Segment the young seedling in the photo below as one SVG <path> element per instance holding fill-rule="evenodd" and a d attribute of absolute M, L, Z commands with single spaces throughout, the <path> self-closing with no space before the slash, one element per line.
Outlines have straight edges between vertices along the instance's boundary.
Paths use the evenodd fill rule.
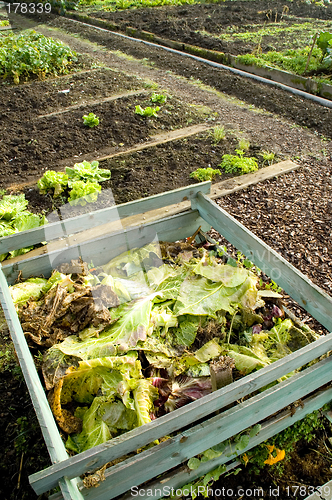
<path fill-rule="evenodd" d="M 85 115 L 82 117 L 84 125 L 85 125 L 91 128 L 95 127 L 95 126 L 99 125 L 99 118 L 92 112 L 87 115 Z"/>
<path fill-rule="evenodd" d="M 207 181 L 211 181 L 214 176 L 222 174 L 221 173 L 221 171 L 217 169 L 214 169 L 210 167 L 206 168 L 199 168 L 191 173 L 190 177 L 195 179 L 201 182 Z"/>
<path fill-rule="evenodd" d="M 136 105 L 135 108 L 135 114 L 138 114 L 142 116 L 149 117 L 158 117 L 157 112 L 161 109 L 158 106 L 154 108 L 150 107 L 146 107 L 144 110 L 140 105 Z"/>
<path fill-rule="evenodd" d="M 244 174 L 258 170 L 258 166 L 257 159 L 253 157 L 244 157 L 244 151 L 239 149 L 235 149 L 237 155 L 227 154 L 223 155 L 222 162 L 218 166 L 224 169 L 225 173 L 237 173 Z"/>
<path fill-rule="evenodd" d="M 248 151 L 250 147 L 250 141 L 245 139 L 239 139 L 238 146 L 239 146 L 239 150 Z"/>
<path fill-rule="evenodd" d="M 166 103 L 167 99 L 167 96 L 162 94 L 153 93 L 150 99 L 151 99 L 152 102 L 157 103 L 155 102 L 162 104 Z"/>
<path fill-rule="evenodd" d="M 262 156 L 263 160 L 269 164 L 267 165 L 271 165 L 274 159 L 275 155 L 275 153 L 263 150 L 262 153 L 259 153 L 260 156 Z"/>

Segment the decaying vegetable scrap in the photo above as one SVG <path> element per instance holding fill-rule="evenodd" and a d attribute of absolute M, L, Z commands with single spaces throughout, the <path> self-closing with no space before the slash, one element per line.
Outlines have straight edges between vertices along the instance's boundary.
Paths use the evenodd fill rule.
<path fill-rule="evenodd" d="M 32 348 L 44 349 L 42 369 L 49 402 L 58 424 L 67 434 L 66 448 L 78 453 L 152 420 L 201 397 L 241 376 L 263 367 L 316 339 L 317 335 L 308 328 L 298 329 L 289 318 L 285 318 L 280 294 L 269 289 L 256 273 L 233 260 L 225 264 L 214 246 L 210 244 L 201 245 L 188 241 L 183 243 L 154 243 L 125 253 L 96 269 L 76 260 L 59 267 L 49 279 L 32 278 L 11 287 L 11 293 L 25 334 Z"/>

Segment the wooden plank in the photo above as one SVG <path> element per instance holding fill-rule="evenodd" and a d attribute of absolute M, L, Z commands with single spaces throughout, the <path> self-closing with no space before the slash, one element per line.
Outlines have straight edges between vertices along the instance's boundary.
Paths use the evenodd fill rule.
<path fill-rule="evenodd" d="M 153 441 L 178 430 L 205 417 L 218 410 L 260 389 L 293 370 L 302 366 L 319 357 L 332 349 L 332 333 L 319 339 L 313 344 L 307 346 L 266 367 L 243 378 L 207 396 L 141 427 L 128 432 L 106 443 L 84 452 L 69 459 L 30 476 L 30 483 L 38 495 L 56 485 L 59 478 L 66 474 L 69 478 L 77 476 L 88 471 L 92 472 L 108 462 L 125 455 Z"/>
<path fill-rule="evenodd" d="M 228 410 L 221 415 L 216 416 L 156 446 L 118 464 L 105 471 L 105 479 L 94 491 L 82 487 L 81 491 L 85 500 L 109 500 L 129 490 L 133 485 L 141 484 L 217 444 L 226 440 L 283 408 L 296 400 L 305 396 L 319 387 L 331 381 L 332 377 L 332 358 L 328 358 L 293 376 L 270 389 Z"/>
<path fill-rule="evenodd" d="M 42 115 L 38 115 L 34 117 L 34 120 L 51 117 L 63 114 L 77 109 L 101 104 L 114 101 L 120 99 L 124 97 L 128 97 L 138 95 L 147 95 L 150 91 L 140 89 L 138 90 L 128 91 L 120 93 L 104 98 L 100 98 L 99 100 L 89 101 L 84 101 L 74 105 L 66 107 L 61 110 Z"/>
<path fill-rule="evenodd" d="M 45 241 L 49 241 L 82 231 L 110 222 L 118 221 L 120 219 L 151 210 L 160 208 L 187 200 L 193 199 L 199 191 L 206 193 L 210 192 L 211 182 L 209 181 L 203 183 L 199 183 L 149 197 L 95 211 L 94 212 L 71 218 L 12 235 L 4 238 L 0 238 L 0 254 L 21 248 L 28 247 Z M 67 204 L 61 211 L 64 213 L 71 209 Z"/>
<path fill-rule="evenodd" d="M 125 146 L 118 151 L 119 147 L 107 147 L 94 152 L 84 154 L 84 159 L 88 161 L 97 160 L 102 161 L 120 156 L 129 154 L 149 148 L 187 137 L 206 131 L 212 128 L 211 124 L 204 123 L 190 126 L 153 135 L 149 137 L 149 141 L 145 143 L 140 143 L 128 149 Z M 76 157 L 68 157 L 58 161 L 58 166 L 64 166 L 78 162 Z"/>
<path fill-rule="evenodd" d="M 231 464 L 226 465 L 226 472 L 241 464 L 239 460 L 234 460 L 234 447 L 228 446 L 224 451 L 222 456 L 201 464 L 197 470 L 189 470 L 187 466 L 181 466 L 169 473 L 165 474 L 159 479 L 154 480 L 137 488 L 129 491 L 120 498 L 120 500 L 131 500 L 138 490 L 140 498 L 156 500 L 160 498 L 169 496 L 170 492 L 173 490 L 181 489 L 184 485 L 197 479 L 220 465 L 227 464 L 227 462 L 233 460 Z M 332 387 L 318 391 L 313 395 L 301 400 L 301 405 L 297 408 L 295 414 L 292 409 L 288 409 L 269 419 L 262 424 L 261 430 L 255 437 L 251 438 L 248 446 L 240 452 L 242 454 L 284 430 L 289 426 L 302 419 L 307 415 L 320 408 L 327 402 L 332 399 Z M 49 497 L 50 500 L 62 500 L 63 498 L 60 492 Z M 329 482 L 321 488 L 322 493 L 326 485 L 325 491 L 328 492 L 327 487 L 330 487 L 332 492 L 332 487 Z M 310 496 L 305 500 L 320 500 L 320 496 Z"/>
<path fill-rule="evenodd" d="M 20 364 L 38 420 L 52 462 L 55 463 L 68 459 L 68 455 L 60 435 L 52 413 L 47 400 L 44 390 L 36 370 L 35 365 L 27 344 L 14 306 L 12 301 L 5 276 L 0 268 L 0 300 Z M 77 480 L 70 481 L 68 478 L 61 478 L 63 491 L 65 500 L 82 500 L 83 498 L 76 486 Z M 70 498 L 65 492 L 70 492 Z"/>
<path fill-rule="evenodd" d="M 213 199 L 221 197 L 262 181 L 290 171 L 300 167 L 289 160 L 264 168 L 259 171 L 239 177 L 236 177 L 213 185 L 209 197 Z M 121 220 L 121 223 L 124 228 L 135 225 L 151 222 L 163 217 L 177 214 L 189 208 L 190 202 L 186 201 L 171 205 L 166 209 L 163 207 L 147 212 L 140 213 Z M 55 243 L 51 243 L 42 247 L 35 249 L 28 253 L 11 259 L 3 263 L 5 266 L 7 262 L 11 264 L 53 251 L 71 245 L 70 239 L 81 242 L 90 238 L 89 231 L 87 229 L 82 237 L 72 238 L 65 240 L 59 240 Z M 108 225 L 113 225 L 114 221 L 99 227 L 101 232 L 108 232 L 113 229 Z"/>
<path fill-rule="evenodd" d="M 297 302 L 310 314 L 315 318 L 330 331 L 332 331 L 332 298 L 322 290 L 275 251 L 224 210 L 214 203 L 205 194 L 198 194 L 191 206 L 198 209 L 202 217 L 207 221 L 229 241 L 233 245 L 237 248 L 266 274 L 276 282 Z"/>
<path fill-rule="evenodd" d="M 258 171 L 232 178 L 212 185 L 209 197 L 213 199 L 219 198 L 240 190 L 244 189 L 247 187 L 288 172 L 298 169 L 301 166 L 289 160 L 287 160 L 259 169 Z"/>
<path fill-rule="evenodd" d="M 173 241 L 190 236 L 196 231 L 199 226 L 202 226 L 203 230 L 209 230 L 210 226 L 200 217 L 197 211 L 190 211 L 180 214 L 138 227 L 133 227 L 126 231 L 122 230 L 111 234 L 101 235 L 97 238 L 98 231 L 93 234 L 93 238 L 89 241 L 77 245 L 76 243 L 70 246 L 66 241 L 64 248 L 36 257 L 18 262 L 13 265 L 2 266 L 2 268 L 9 284 L 14 284 L 19 272 L 22 272 L 22 278 L 26 278 L 35 274 L 49 276 L 52 270 L 60 264 L 81 257 L 85 261 L 90 263 L 92 259 L 92 263 L 96 266 L 104 264 L 121 253 L 137 247 L 143 246 L 148 243 L 157 239 L 163 239 L 169 241 Z"/>
<path fill-rule="evenodd" d="M 304 499 L 305 500 L 332 500 L 332 480 L 328 482 L 321 486 L 313 487 L 316 491 L 309 496 Z"/>
<path fill-rule="evenodd" d="M 190 482 L 206 474 L 220 465 L 224 465 L 229 461 L 234 460 L 234 456 L 238 456 L 234 451 L 234 445 L 227 447 L 224 451 L 222 456 L 201 464 L 199 468 L 195 470 L 189 470 L 187 466 L 183 466 L 170 473 L 164 475 L 159 479 L 151 481 L 140 488 L 139 498 L 148 498 L 157 500 L 163 496 L 167 496 L 167 492 L 173 488 L 175 490 Z M 332 399 L 332 387 L 318 391 L 313 395 L 301 400 L 301 404 L 294 413 L 292 408 L 284 411 L 262 423 L 261 431 L 257 435 L 250 439 L 249 445 L 240 452 L 241 455 L 261 443 L 272 437 L 319 408 Z M 120 500 L 129 500 L 133 497 L 132 492 L 129 492 L 122 496 Z M 231 464 L 233 468 L 242 462 L 236 461 Z M 158 495 L 161 489 L 162 495 Z"/>

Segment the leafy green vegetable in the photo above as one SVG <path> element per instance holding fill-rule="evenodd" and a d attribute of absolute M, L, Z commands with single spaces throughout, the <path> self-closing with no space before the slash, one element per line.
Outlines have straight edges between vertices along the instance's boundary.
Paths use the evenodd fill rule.
<path fill-rule="evenodd" d="M 38 227 L 47 223 L 47 219 L 43 216 L 39 216 L 39 215 L 28 212 L 21 212 L 23 213 L 17 215 L 13 221 L 13 225 L 16 230 L 20 232 L 32 229 Z"/>
<path fill-rule="evenodd" d="M 66 167 L 66 174 L 68 177 L 68 186 L 73 188 L 73 184 L 77 181 L 88 181 L 94 183 L 99 183 L 110 179 L 111 175 L 110 170 L 106 169 L 99 169 L 99 161 L 95 161 L 89 162 L 84 160 L 84 161 L 80 163 L 76 163 L 73 168 Z"/>
<path fill-rule="evenodd" d="M 318 37 L 316 41 L 317 46 L 321 49 L 323 55 L 323 59 L 328 53 L 329 49 L 331 49 L 331 47 L 332 33 L 328 32 L 321 32 Z"/>
<path fill-rule="evenodd" d="M 25 210 L 25 209 L 28 204 L 24 194 L 18 195 L 5 195 L 0 202 L 0 238 L 8 236 L 18 232 L 29 230 L 44 224 L 47 223 L 47 219 L 43 216 L 37 215 Z M 12 258 L 30 251 L 33 247 L 24 248 L 15 250 L 0 255 L 0 262 L 7 258 Z"/>
<path fill-rule="evenodd" d="M 24 193 L 19 195 L 4 195 L 0 202 L 0 219 L 5 219 L 3 220 L 9 221 L 14 218 L 20 213 L 24 211 L 28 204 L 28 202 L 25 198 Z"/>
<path fill-rule="evenodd" d="M 244 151 L 239 149 L 235 151 L 239 154 L 238 155 L 224 154 L 222 161 L 219 166 L 220 167 L 225 170 L 226 173 L 237 173 L 244 174 L 258 170 L 258 166 L 257 159 L 253 157 L 244 157 Z"/>
<path fill-rule="evenodd" d="M 150 422 L 151 420 L 150 414 L 153 410 L 153 401 L 158 398 L 158 391 L 152 384 L 149 380 L 145 379 L 140 379 L 134 392 L 135 409 L 137 414 L 138 422 L 139 426 Z"/>
<path fill-rule="evenodd" d="M 38 300 L 45 288 L 47 284 L 47 280 L 42 278 L 30 278 L 23 282 L 10 286 L 9 288 L 11 295 L 14 304 L 19 304 L 26 303 L 29 299 L 34 298 L 32 299 Z"/>
<path fill-rule="evenodd" d="M 88 127 L 92 128 L 98 125 L 99 125 L 99 118 L 93 113 L 91 112 L 87 115 L 85 115 L 82 117 L 84 125 L 88 126 Z"/>
<path fill-rule="evenodd" d="M 87 182 L 81 181 L 74 181 L 71 186 L 71 191 L 69 192 L 69 196 L 68 200 L 71 205 L 79 205 L 83 206 L 87 203 L 93 202 L 97 201 L 98 197 L 98 193 L 101 191 L 101 187 L 98 183 L 94 182 L 86 181 Z"/>
<path fill-rule="evenodd" d="M 166 95 L 153 93 L 150 99 L 151 99 L 152 102 L 157 102 L 161 104 L 162 104 L 166 103 L 167 99 L 167 97 Z"/>
<path fill-rule="evenodd" d="M 34 75 L 41 79 L 50 74 L 58 75 L 59 74 L 67 73 L 73 61 L 77 60 L 75 52 L 61 42 L 45 36 L 32 30 L 26 30 L 21 33 L 0 38 L 0 77 L 13 79 L 15 84 L 19 84 L 22 78 L 27 79 Z"/>
<path fill-rule="evenodd" d="M 158 106 L 154 108 L 149 106 L 143 109 L 140 105 L 136 105 L 135 108 L 135 114 L 138 114 L 142 116 L 149 117 L 158 117 L 158 116 L 157 112 L 161 109 Z"/>
<path fill-rule="evenodd" d="M 214 169 L 210 167 L 206 168 L 199 168 L 195 171 L 191 172 L 190 177 L 195 179 L 201 182 L 206 181 L 210 181 L 217 175 L 221 175 L 221 171 L 218 169 Z"/>
<path fill-rule="evenodd" d="M 54 190 L 53 197 L 55 198 L 59 196 L 68 185 L 68 175 L 64 173 L 51 170 L 47 170 L 44 174 L 42 178 L 37 183 L 39 190 L 41 194 L 45 194 L 51 190 Z"/>

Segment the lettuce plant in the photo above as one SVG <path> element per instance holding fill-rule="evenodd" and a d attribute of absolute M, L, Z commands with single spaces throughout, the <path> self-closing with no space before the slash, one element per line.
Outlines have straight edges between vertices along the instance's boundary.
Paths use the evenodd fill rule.
<path fill-rule="evenodd" d="M 73 182 L 75 182 L 79 180 L 92 182 L 95 183 L 99 183 L 104 181 L 110 179 L 111 175 L 110 170 L 106 169 L 101 169 L 98 167 L 99 163 L 98 161 L 94 161 L 90 162 L 84 160 L 83 162 L 75 164 L 73 168 L 66 167 L 66 174 L 68 177 L 68 186 L 72 187 Z"/>
<path fill-rule="evenodd" d="M 5 195 L 0 201 L 0 238 L 8 236 L 15 233 L 35 228 L 47 223 L 47 219 L 43 216 L 32 213 L 26 210 L 28 203 L 23 193 L 19 195 Z M 0 255 L 0 262 L 9 256 L 9 258 L 19 256 L 29 251 L 34 247 L 29 247 L 11 251 L 11 252 Z"/>
<path fill-rule="evenodd" d="M 161 109 L 158 106 L 154 108 L 152 107 L 146 107 L 144 110 L 140 105 L 136 105 L 138 106 L 135 106 L 135 114 L 138 114 L 142 116 L 149 117 L 158 117 L 157 112 Z"/>
<path fill-rule="evenodd" d="M 51 190 L 54 190 L 53 195 L 54 198 L 58 197 L 68 185 L 68 175 L 61 172 L 57 172 L 52 170 L 47 170 L 44 174 L 42 178 L 38 181 L 37 185 L 41 194 L 45 194 Z"/>
<path fill-rule="evenodd" d="M 190 177 L 195 179 L 201 182 L 206 181 L 210 181 L 217 175 L 221 175 L 221 171 L 218 169 L 214 169 L 210 167 L 206 168 L 199 168 L 191 173 Z"/>
<path fill-rule="evenodd" d="M 85 125 L 91 128 L 95 127 L 95 126 L 99 125 L 99 118 L 92 112 L 87 115 L 85 115 L 82 117 L 84 125 Z"/>
<path fill-rule="evenodd" d="M 151 99 L 151 101 L 155 103 L 156 102 L 162 104 L 166 103 L 167 99 L 167 97 L 166 95 L 153 93 L 150 99 Z"/>
<path fill-rule="evenodd" d="M 98 193 L 101 191 L 101 187 L 98 183 L 94 182 L 86 181 L 79 180 L 72 183 L 72 188 L 69 194 L 68 200 L 71 206 L 78 205 L 84 206 L 89 202 L 93 202 L 97 201 L 98 197 Z"/>
<path fill-rule="evenodd" d="M 257 159 L 253 157 L 244 157 L 244 151 L 238 149 L 235 151 L 239 154 L 235 155 L 227 154 L 223 155 L 222 162 L 218 166 L 225 170 L 226 173 L 237 173 L 244 174 L 258 170 L 258 166 Z"/>

